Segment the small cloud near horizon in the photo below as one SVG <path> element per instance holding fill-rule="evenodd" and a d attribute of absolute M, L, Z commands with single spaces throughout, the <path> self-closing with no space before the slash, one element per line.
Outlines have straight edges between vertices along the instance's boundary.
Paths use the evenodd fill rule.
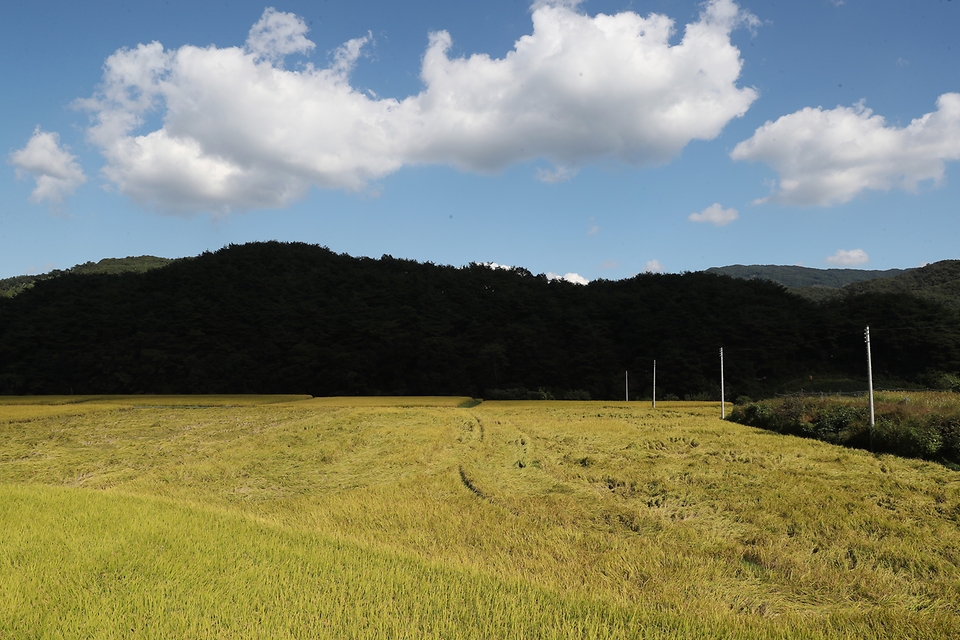
<path fill-rule="evenodd" d="M 739 218 L 738 210 L 732 208 L 728 209 L 723 209 L 719 203 L 714 203 L 699 213 L 693 213 L 688 216 L 688 219 L 694 222 L 705 222 L 714 224 L 716 226 L 724 226 Z"/>
<path fill-rule="evenodd" d="M 576 273 L 571 272 L 561 275 L 552 272 L 548 272 L 546 276 L 548 280 L 563 280 L 575 284 L 584 285 L 589 284 L 590 281 Z"/>
<path fill-rule="evenodd" d="M 486 267 L 492 270 L 498 270 L 496 269 L 505 270 L 514 270 L 515 267 L 512 266 L 499 264 L 495 262 L 480 262 L 479 265 Z"/>
<path fill-rule="evenodd" d="M 664 266 L 660 263 L 658 259 L 652 259 L 646 263 L 643 273 L 662 273 L 664 270 Z"/>
<path fill-rule="evenodd" d="M 52 262 L 47 262 L 39 268 L 32 266 L 26 271 L 27 275 L 33 275 L 47 273 L 56 269 L 56 263 Z"/>
<path fill-rule="evenodd" d="M 863 249 L 846 250 L 841 249 L 824 260 L 829 264 L 837 266 L 852 266 L 865 264 L 870 261 L 868 255 Z"/>
<path fill-rule="evenodd" d="M 621 262 L 611 259 L 609 259 L 604 261 L 600 264 L 598 268 L 605 270 L 618 268 L 621 266 Z"/>

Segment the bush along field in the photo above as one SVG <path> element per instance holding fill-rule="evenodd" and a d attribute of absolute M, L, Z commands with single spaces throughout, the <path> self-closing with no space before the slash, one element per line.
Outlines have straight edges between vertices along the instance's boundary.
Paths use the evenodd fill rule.
<path fill-rule="evenodd" d="M 745 402 L 734 407 L 729 416 L 731 421 L 780 433 L 818 439 L 834 444 L 877 452 L 941 462 L 960 471 L 960 394 L 948 392 L 880 392 L 875 395 L 875 427 L 871 430 L 869 422 L 869 406 L 867 397 L 815 396 L 796 396 L 757 402 Z"/>
<path fill-rule="evenodd" d="M 838 447 L 817 440 L 788 437 L 721 420 L 716 402 L 659 402 L 657 409 L 636 402 L 477 401 L 466 398 L 331 398 L 230 396 L 130 397 L 4 398 L 0 406 L 0 635 L 4 638 L 857 638 L 956 638 L 960 630 L 960 476 L 943 465 Z"/>

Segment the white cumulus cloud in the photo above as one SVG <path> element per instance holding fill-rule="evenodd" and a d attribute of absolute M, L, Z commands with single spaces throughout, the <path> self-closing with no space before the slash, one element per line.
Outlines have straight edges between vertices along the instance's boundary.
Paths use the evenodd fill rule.
<path fill-rule="evenodd" d="M 8 160 L 15 168 L 17 177 L 23 178 L 29 175 L 35 179 L 36 185 L 29 199 L 37 203 L 46 202 L 55 206 L 62 202 L 64 197 L 71 194 L 87 179 L 75 156 L 59 143 L 59 135 L 54 132 L 43 132 L 38 125 L 25 147 L 11 153 Z"/>
<path fill-rule="evenodd" d="M 688 216 L 688 219 L 695 222 L 702 222 L 711 223 L 717 226 L 724 226 L 735 220 L 739 217 L 737 210 L 732 208 L 728 209 L 723 209 L 719 203 L 715 203 L 698 213 L 693 213 Z"/>
<path fill-rule="evenodd" d="M 306 38 L 307 26 L 298 17 L 289 13 L 278 12 L 271 7 L 265 10 L 261 18 L 251 29 L 248 35 L 246 46 L 248 50 L 263 58 L 273 60 L 282 60 L 284 56 L 294 53 L 308 53 L 315 48 L 315 44 Z"/>
<path fill-rule="evenodd" d="M 447 56 L 453 40 L 447 32 L 434 33 L 424 58 L 421 76 L 427 88 L 415 100 L 419 117 L 429 122 L 432 135 L 412 156 L 422 161 L 451 163 L 468 170 L 493 171 L 517 161 L 543 156 L 568 166 L 609 153 L 636 164 L 662 163 L 674 158 L 692 139 L 713 139 L 730 119 L 742 115 L 757 96 L 754 90 L 735 87 L 741 66 L 739 52 L 728 39 L 731 30 L 751 17 L 730 0 L 708 1 L 698 22 L 687 25 L 680 44 L 668 44 L 675 27 L 668 17 L 654 14 L 645 18 L 631 12 L 591 17 L 577 13 L 562 3 L 543 3 L 533 11 L 533 34 L 522 37 L 502 60 L 483 54 L 451 59 Z"/>
<path fill-rule="evenodd" d="M 914 120 L 905 127 L 888 126 L 883 116 L 875 115 L 861 103 L 852 107 L 840 106 L 831 110 L 806 108 L 762 125 L 752 137 L 738 144 L 730 155 L 735 160 L 760 160 L 779 173 L 779 184 L 772 195 L 756 202 L 772 201 L 800 205 L 831 205 L 847 202 L 865 190 L 887 191 L 896 187 L 914 192 L 922 181 L 931 180 L 936 184 L 942 180 L 946 161 L 960 159 L 960 93 L 946 93 L 937 99 L 937 110 Z"/>
<path fill-rule="evenodd" d="M 658 259 L 652 259 L 646 263 L 644 269 L 644 273 L 660 273 L 664 271 L 664 267 L 659 261 Z"/>
<path fill-rule="evenodd" d="M 838 266 L 852 266 L 864 264 L 869 261 L 869 256 L 863 249 L 841 250 L 826 258 L 827 263 Z"/>
<path fill-rule="evenodd" d="M 546 275 L 548 280 L 560 280 L 569 282 L 575 284 L 584 285 L 589 284 L 590 281 L 576 273 L 571 272 L 561 275 L 549 271 Z"/>
<path fill-rule="evenodd" d="M 431 33 L 421 67 L 422 92 L 398 100 L 352 87 L 349 75 L 370 38 L 369 34 L 343 44 L 326 68 L 303 63 L 293 70 L 284 67 L 284 55 L 309 53 L 315 48 L 300 17 L 268 8 L 250 31 L 245 47 L 185 46 L 168 51 L 158 42 L 117 50 L 105 63 L 102 81 L 93 97 L 77 102 L 93 116 L 88 136 L 107 160 L 103 174 L 119 191 L 141 203 L 169 211 L 214 211 L 282 207 L 314 187 L 358 190 L 408 164 L 440 163 L 478 172 L 496 172 L 512 164 L 541 157 L 562 168 L 537 174 L 547 182 L 571 178 L 579 164 L 607 155 L 638 166 L 669 162 L 693 139 L 713 140 L 730 120 L 743 114 L 757 97 L 755 90 L 736 86 L 742 64 L 739 51 L 730 41 L 731 30 L 758 22 L 731 0 L 707 0 L 697 21 L 686 25 L 679 43 L 669 43 L 675 29 L 672 19 L 655 13 L 645 17 L 629 11 L 592 17 L 578 12 L 576 0 L 539 1 L 532 10 L 533 28 L 502 59 L 483 54 L 450 58 L 452 36 L 444 31 Z"/>

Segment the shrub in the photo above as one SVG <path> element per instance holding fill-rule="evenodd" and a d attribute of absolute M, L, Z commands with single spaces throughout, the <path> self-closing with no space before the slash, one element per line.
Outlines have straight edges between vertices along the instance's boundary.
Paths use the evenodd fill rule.
<path fill-rule="evenodd" d="M 842 443 L 848 439 L 851 431 L 860 431 L 855 427 L 862 427 L 868 425 L 868 412 L 867 408 L 838 404 L 829 404 L 814 415 L 812 422 L 812 426 L 815 437 L 835 443 Z"/>
<path fill-rule="evenodd" d="M 927 422 L 913 418 L 901 419 L 897 416 L 886 415 L 877 420 L 874 436 L 874 448 L 878 451 L 882 451 L 908 457 L 928 458 L 936 456 L 942 447 L 943 443 L 941 436 L 935 426 Z"/>
<path fill-rule="evenodd" d="M 541 387 L 536 391 L 529 390 L 523 387 L 518 388 L 500 389 L 490 389 L 486 391 L 486 398 L 492 400 L 553 400 L 554 396 L 548 391 Z"/>
<path fill-rule="evenodd" d="M 933 389 L 945 391 L 949 391 L 960 392 L 960 374 L 937 371 L 930 371 L 923 376 L 923 383 Z"/>
<path fill-rule="evenodd" d="M 960 417 L 943 418 L 939 429 L 941 436 L 942 444 L 940 454 L 945 459 L 955 462 L 960 462 Z"/>
<path fill-rule="evenodd" d="M 531 397 L 532 393 L 535 397 L 535 392 L 532 392 L 525 388 L 521 387 L 520 388 L 496 389 L 487 390 L 486 395 L 488 399 L 495 400 L 521 400 L 536 399 Z"/>
<path fill-rule="evenodd" d="M 809 418 L 810 408 L 807 400 L 799 398 L 788 397 L 773 406 L 769 420 L 769 428 L 781 433 L 811 437 L 816 437 L 815 432 L 811 427 Z"/>
<path fill-rule="evenodd" d="M 729 420 L 750 426 L 761 428 L 770 429 L 771 417 L 773 413 L 771 408 L 768 404 L 762 403 L 752 403 L 744 405 L 735 406 L 730 415 Z"/>
<path fill-rule="evenodd" d="M 832 400 L 790 397 L 782 400 L 773 400 L 735 406 L 729 417 L 732 421 L 781 433 L 813 438 L 845 446 L 866 449 L 908 457 L 935 459 L 948 464 L 960 464 L 960 415 L 924 411 L 923 404 L 909 404 L 904 401 L 886 404 L 887 410 L 878 414 L 875 427 L 871 432 L 868 416 L 868 408 L 861 403 L 854 405 Z"/>

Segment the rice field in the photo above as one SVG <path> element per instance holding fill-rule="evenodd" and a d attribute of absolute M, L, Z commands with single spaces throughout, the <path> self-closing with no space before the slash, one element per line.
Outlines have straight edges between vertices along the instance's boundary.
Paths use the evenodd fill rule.
<path fill-rule="evenodd" d="M 947 638 L 960 636 L 960 475 L 940 465 L 853 450 L 720 421 L 717 403 L 553 402 L 470 402 L 470 398 L 309 398 L 302 396 L 0 398 L 0 637 L 33 638 L 797 638 Z"/>

